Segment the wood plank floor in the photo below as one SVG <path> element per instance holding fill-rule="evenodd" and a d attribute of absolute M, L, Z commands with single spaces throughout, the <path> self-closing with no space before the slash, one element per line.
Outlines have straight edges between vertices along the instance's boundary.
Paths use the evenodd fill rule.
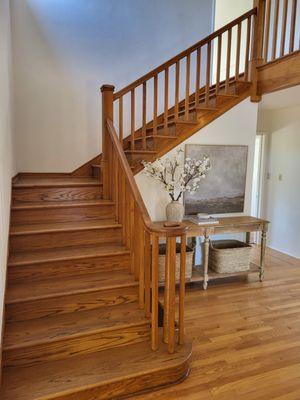
<path fill-rule="evenodd" d="M 193 341 L 193 352 L 190 376 L 181 384 L 143 395 L 132 397 L 132 399 L 181 400 L 300 400 L 300 260 L 282 254 L 267 248 L 265 282 L 260 284 L 256 277 L 237 279 L 221 284 L 211 284 L 205 293 L 199 285 L 194 285 L 186 291 L 186 333 Z M 258 261 L 258 247 L 253 252 L 253 261 Z"/>

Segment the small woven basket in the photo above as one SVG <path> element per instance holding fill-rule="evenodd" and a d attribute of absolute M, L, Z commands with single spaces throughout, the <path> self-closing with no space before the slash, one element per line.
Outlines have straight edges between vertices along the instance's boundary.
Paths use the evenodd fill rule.
<path fill-rule="evenodd" d="M 218 273 L 230 273 L 246 271 L 250 269 L 251 246 L 243 242 L 236 240 L 218 240 L 210 242 L 209 263 L 209 267 Z"/>
<path fill-rule="evenodd" d="M 166 248 L 166 244 L 159 244 L 159 251 L 158 264 L 159 262 L 158 278 L 159 284 L 165 283 L 165 260 Z M 190 280 L 192 276 L 192 272 L 194 251 L 192 247 L 186 246 L 186 264 L 185 275 L 186 281 Z M 175 279 L 178 283 L 180 279 L 180 244 L 176 242 L 176 260 Z"/>

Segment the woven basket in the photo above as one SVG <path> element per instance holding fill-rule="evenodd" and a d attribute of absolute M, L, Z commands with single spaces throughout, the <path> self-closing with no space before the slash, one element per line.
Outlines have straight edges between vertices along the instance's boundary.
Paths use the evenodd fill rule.
<path fill-rule="evenodd" d="M 209 267 L 218 273 L 230 273 L 246 271 L 250 269 L 250 264 L 251 246 L 243 242 L 235 240 L 217 240 L 215 241 L 211 241 L 210 247 L 209 258 Z"/>
<path fill-rule="evenodd" d="M 158 261 L 159 265 L 158 276 L 158 280 L 160 284 L 165 282 L 165 260 L 166 248 L 166 244 L 159 244 L 159 254 Z M 193 258 L 194 254 L 194 250 L 190 247 L 186 245 L 186 264 L 185 275 L 186 281 L 190 280 L 192 276 Z M 180 244 L 176 242 L 176 260 L 175 279 L 178 283 L 180 279 Z"/>

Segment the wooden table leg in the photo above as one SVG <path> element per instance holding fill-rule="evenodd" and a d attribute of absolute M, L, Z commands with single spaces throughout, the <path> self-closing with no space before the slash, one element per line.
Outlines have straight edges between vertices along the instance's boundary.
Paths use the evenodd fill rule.
<path fill-rule="evenodd" d="M 204 274 L 203 289 L 206 290 L 208 285 L 208 270 L 209 252 L 209 244 L 210 240 L 208 235 L 205 235 L 204 240 L 204 251 L 203 258 Z"/>
<path fill-rule="evenodd" d="M 251 240 L 251 232 L 246 232 L 246 243 L 249 244 L 250 244 Z"/>
<path fill-rule="evenodd" d="M 266 230 L 262 230 L 261 235 L 261 250 L 260 259 L 259 276 L 260 282 L 263 282 L 264 278 L 265 259 L 266 241 L 266 239 L 267 235 Z"/>

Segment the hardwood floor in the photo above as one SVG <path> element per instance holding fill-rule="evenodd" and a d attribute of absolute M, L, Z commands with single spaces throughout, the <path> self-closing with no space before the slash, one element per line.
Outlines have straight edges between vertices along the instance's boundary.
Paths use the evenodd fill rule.
<path fill-rule="evenodd" d="M 186 291 L 186 335 L 193 340 L 193 351 L 190 376 L 181 384 L 151 393 L 133 397 L 132 399 L 178 400 L 182 399 L 189 400 L 300 400 L 300 261 L 267 248 L 265 281 L 262 285 L 252 276 L 249 282 L 235 279 L 229 283 L 211 284 L 205 293 L 199 285 L 194 285 Z M 259 248 L 254 250 L 253 258 L 257 262 Z"/>

